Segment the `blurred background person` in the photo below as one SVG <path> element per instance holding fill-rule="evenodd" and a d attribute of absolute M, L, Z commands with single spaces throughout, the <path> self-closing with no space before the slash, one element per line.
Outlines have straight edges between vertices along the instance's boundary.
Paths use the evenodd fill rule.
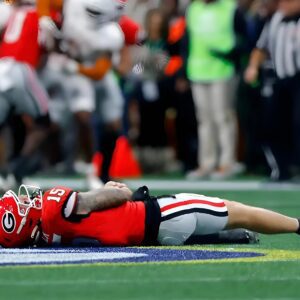
<path fill-rule="evenodd" d="M 199 168 L 189 173 L 187 178 L 194 179 L 212 176 L 217 179 L 231 176 L 240 171 L 240 167 L 236 162 L 236 113 L 234 109 L 235 77 L 235 66 L 230 56 L 234 53 L 237 38 L 235 24 L 235 17 L 238 17 L 236 3 L 230 0 L 196 0 L 191 3 L 187 11 L 187 29 L 189 50 L 187 60 L 187 76 L 191 83 L 198 121 L 199 144 L 198 153 L 198 158 Z"/>
<path fill-rule="evenodd" d="M 120 27 L 115 21 L 115 6 L 113 2 L 107 0 L 97 1 L 74 1 L 70 0 L 65 3 L 64 10 L 64 20 L 61 33 L 63 38 L 61 46 L 65 54 L 58 57 L 59 61 L 52 60 L 44 77 L 49 80 L 49 68 L 54 73 L 54 83 L 64 91 L 62 100 L 66 102 L 66 110 L 57 121 L 58 121 L 64 129 L 68 114 L 72 113 L 74 121 L 71 126 L 79 132 L 71 145 L 74 158 L 78 160 L 80 154 L 83 159 L 83 163 L 77 165 L 81 171 L 85 170 L 88 176 L 88 183 L 91 188 L 96 188 L 102 185 L 95 175 L 91 161 L 97 145 L 101 144 L 101 151 L 103 155 L 103 160 L 101 176 L 104 181 L 108 181 L 108 171 L 116 140 L 120 133 L 123 100 L 120 88 L 111 72 L 113 64 L 113 55 L 118 53 L 124 44 L 124 36 Z M 100 135 L 98 128 L 93 131 L 92 117 L 103 124 Z M 54 115 L 58 113 L 59 102 L 52 109 Z M 75 151 L 77 143 L 83 151 Z M 70 141 L 68 138 L 70 151 Z"/>
<path fill-rule="evenodd" d="M 300 126 L 300 115 L 299 99 L 300 95 L 299 82 L 300 60 L 299 62 L 300 52 L 299 28 L 298 24 L 300 19 L 300 2 L 297 0 L 280 0 L 279 3 L 278 11 L 265 26 L 255 49 L 251 56 L 250 62 L 245 74 L 245 78 L 249 83 L 257 81 L 260 67 L 269 56 L 275 68 L 277 79 L 272 86 L 272 96 L 265 115 L 267 130 L 267 140 L 272 152 L 274 168 L 271 179 L 280 181 L 290 179 L 292 175 L 291 170 L 292 165 L 299 167 L 300 143 L 300 138 L 299 134 Z"/>
<path fill-rule="evenodd" d="M 264 175 L 269 174 L 271 168 L 271 176 L 277 176 L 278 172 L 278 167 L 271 149 L 268 144 L 268 131 L 270 130 L 269 121 L 273 102 L 272 100 L 274 92 L 274 84 L 276 80 L 276 75 L 272 61 L 268 59 L 263 63 L 259 76 L 256 81 L 248 82 L 246 77 L 242 75 L 238 99 L 239 99 L 238 108 L 239 117 L 242 134 L 245 144 L 245 162 L 248 172 L 255 174 L 262 174 Z M 248 31 L 252 35 L 250 47 L 251 52 L 255 47 L 265 23 L 269 22 L 272 16 L 277 11 L 278 0 L 259 0 L 250 8 L 252 17 L 251 19 L 253 24 Z M 251 53 L 245 62 L 248 64 Z M 242 70 L 244 73 L 247 65 Z"/>
<path fill-rule="evenodd" d="M 176 152 L 176 158 L 182 163 L 182 170 L 184 174 L 189 171 L 195 169 L 197 165 L 197 150 L 198 146 L 197 123 L 195 113 L 195 109 L 189 81 L 186 77 L 184 58 L 188 50 L 186 46 L 186 21 L 184 15 L 185 11 L 180 5 L 180 1 L 176 0 L 161 1 L 160 8 L 167 23 L 166 52 L 168 58 L 168 62 L 164 70 L 164 75 L 161 86 L 161 90 L 162 98 L 167 102 L 167 114 L 173 123 L 173 133 L 174 139 L 170 141 Z"/>
<path fill-rule="evenodd" d="M 147 38 L 143 47 L 135 48 L 132 53 L 135 73 L 138 74 L 138 84 L 135 93 L 135 97 L 138 103 L 139 125 L 137 143 L 139 147 L 139 156 L 144 170 L 152 172 L 159 169 L 164 170 L 169 159 L 167 145 L 167 136 L 165 126 L 165 122 L 166 102 L 161 93 L 161 85 L 163 77 L 163 70 L 167 62 L 166 49 L 166 43 L 167 25 L 164 19 L 164 14 L 157 8 L 148 11 L 144 25 Z"/>
<path fill-rule="evenodd" d="M 147 15 L 149 10 L 156 8 L 158 8 L 160 0 L 129 0 L 127 4 L 125 9 L 125 13 L 135 21 L 143 26 Z"/>
<path fill-rule="evenodd" d="M 14 180 L 7 184 L 13 185 L 15 179 L 19 184 L 32 170 L 32 160 L 33 156 L 39 149 L 42 143 L 47 138 L 50 121 L 48 113 L 48 96 L 37 75 L 36 71 L 42 62 L 42 58 L 46 47 L 39 38 L 38 16 L 36 8 L 32 5 L 32 1 L 15 1 L 10 8 L 11 13 L 7 21 L 2 23 L 2 27 L 3 33 L 0 45 L 0 90 L 1 106 L 0 125 L 4 126 L 12 113 L 21 116 L 25 124 L 26 128 L 25 135 L 19 155 L 12 160 L 6 168 L 6 172 L 10 173 L 14 176 Z"/>
<path fill-rule="evenodd" d="M 262 73 L 260 79 L 250 84 L 245 82 L 243 73 L 247 67 L 251 52 L 255 47 L 264 25 L 276 10 L 276 0 L 261 0 L 257 1 L 247 0 L 240 0 L 238 3 L 238 9 L 244 17 L 245 23 L 242 37 L 243 53 L 241 57 L 238 70 L 239 76 L 239 83 L 237 93 L 237 108 L 239 129 L 238 158 L 243 160 L 245 164 L 248 173 L 265 175 L 270 171 L 264 153 L 266 152 L 262 146 L 263 133 L 262 129 L 264 117 L 264 111 L 265 99 L 269 97 L 270 91 L 270 85 L 273 81 L 274 73 L 271 62 L 266 65 L 266 72 Z M 266 75 L 270 78 L 265 80 Z"/>

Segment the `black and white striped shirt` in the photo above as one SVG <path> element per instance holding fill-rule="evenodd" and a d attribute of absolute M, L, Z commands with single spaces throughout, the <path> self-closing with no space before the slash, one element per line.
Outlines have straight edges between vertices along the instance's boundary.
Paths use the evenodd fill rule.
<path fill-rule="evenodd" d="M 265 26 L 257 43 L 257 48 L 267 51 L 269 53 L 277 74 L 279 78 L 286 78 L 295 76 L 298 73 L 300 73 L 300 15 L 292 18 L 286 18 L 278 11 Z"/>

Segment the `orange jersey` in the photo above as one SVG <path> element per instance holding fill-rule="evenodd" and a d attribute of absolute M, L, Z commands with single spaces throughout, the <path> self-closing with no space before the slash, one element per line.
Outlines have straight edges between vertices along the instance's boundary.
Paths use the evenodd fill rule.
<path fill-rule="evenodd" d="M 51 11 L 53 11 L 62 12 L 63 2 L 65 1 L 61 0 L 37 0 L 37 8 L 39 16 L 39 17 L 46 16 L 51 16 Z"/>
<path fill-rule="evenodd" d="M 15 9 L 10 18 L 9 19 L 7 26 L 3 35 L 2 41 L 0 45 L 0 58 L 8 57 L 12 58 L 17 61 L 29 64 L 35 68 L 39 64 L 41 53 L 41 48 L 38 41 L 38 33 L 39 29 L 38 22 L 38 16 L 37 12 L 35 8 L 21 7 L 22 8 Z"/>
<path fill-rule="evenodd" d="M 75 207 L 76 203 L 77 193 L 65 187 L 57 187 L 45 192 L 43 198 L 42 221 L 43 241 L 49 245 L 54 244 L 70 245 L 75 240 L 81 238 L 95 240 L 99 241 L 101 245 L 121 246 L 132 245 L 139 245 L 143 242 L 145 233 L 145 204 L 142 202 L 127 202 L 118 207 L 92 213 L 86 217 L 76 220 L 72 220 L 69 216 Z"/>

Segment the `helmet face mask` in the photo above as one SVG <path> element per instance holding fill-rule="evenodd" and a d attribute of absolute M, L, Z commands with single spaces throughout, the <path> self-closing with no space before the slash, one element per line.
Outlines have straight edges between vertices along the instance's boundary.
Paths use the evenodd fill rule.
<path fill-rule="evenodd" d="M 31 186 L 21 185 L 17 196 L 12 190 L 6 192 L 0 200 L 0 244 L 4 247 L 19 247 L 33 244 L 38 237 L 40 232 L 39 228 L 42 206 L 42 192 L 39 188 Z"/>
<path fill-rule="evenodd" d="M 100 26 L 106 23 L 111 22 L 118 21 L 118 19 L 121 15 L 123 11 L 126 1 L 114 0 L 87 0 L 85 7 L 87 15 L 94 26 Z"/>
<path fill-rule="evenodd" d="M 19 211 L 20 215 L 26 216 L 28 209 L 32 207 L 36 209 L 42 209 L 42 192 L 40 188 L 33 186 L 26 185 L 22 184 L 19 188 L 18 195 L 16 200 L 18 201 Z"/>

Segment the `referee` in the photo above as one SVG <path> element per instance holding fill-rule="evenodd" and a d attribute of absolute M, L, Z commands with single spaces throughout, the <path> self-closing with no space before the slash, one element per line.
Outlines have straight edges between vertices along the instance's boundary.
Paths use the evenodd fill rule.
<path fill-rule="evenodd" d="M 264 128 L 267 135 L 268 144 L 274 156 L 274 161 L 278 170 L 276 177 L 271 178 L 280 181 L 290 179 L 291 176 L 290 171 L 291 164 L 294 163 L 299 167 L 300 157 L 300 0 L 280 0 L 278 10 L 267 24 L 266 24 L 254 50 L 251 56 L 249 65 L 245 73 L 245 81 L 249 83 L 253 83 L 258 79 L 259 69 L 265 60 L 269 58 L 274 66 L 277 77 L 274 89 L 273 98 L 267 112 L 264 117 L 268 128 Z"/>

